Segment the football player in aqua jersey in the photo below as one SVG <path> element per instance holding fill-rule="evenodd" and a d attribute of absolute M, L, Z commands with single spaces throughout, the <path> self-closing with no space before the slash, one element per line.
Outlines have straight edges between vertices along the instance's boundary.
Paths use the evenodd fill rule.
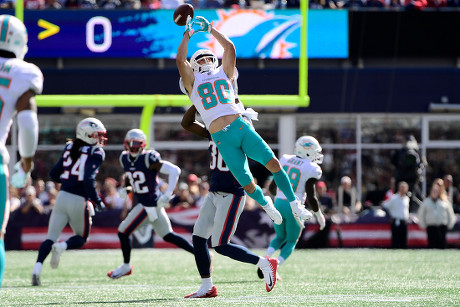
<path fill-rule="evenodd" d="M 277 264 L 275 259 L 260 257 L 242 246 L 230 243 L 232 237 L 236 230 L 240 216 L 245 206 L 245 194 L 244 190 L 227 167 L 209 133 L 204 125 L 195 120 L 196 108 L 192 105 L 186 112 L 182 120 L 183 128 L 199 136 L 209 139 L 209 150 L 211 155 L 210 170 L 210 188 L 197 220 L 195 223 L 192 237 L 193 241 L 196 265 L 202 280 L 202 284 L 196 292 L 184 297 L 189 298 L 204 298 L 217 296 L 217 290 L 212 281 L 210 267 L 210 257 L 207 242 L 211 236 L 211 244 L 218 253 L 238 261 L 257 265 L 266 281 L 266 290 L 271 291 L 275 285 Z"/>
<path fill-rule="evenodd" d="M 247 157 L 259 162 L 263 165 L 272 173 L 277 185 L 285 194 L 289 202 L 292 212 L 302 220 L 309 220 L 313 216 L 295 196 L 290 182 L 286 173 L 281 167 L 280 163 L 268 145 L 247 121 L 241 117 L 241 110 L 235 100 L 233 82 L 235 75 L 236 53 L 234 44 L 226 36 L 216 29 L 204 17 L 198 16 L 192 20 L 188 20 L 183 37 L 177 51 L 176 62 L 186 93 L 204 121 L 205 125 L 224 160 L 227 166 L 250 197 L 257 201 L 266 211 L 276 224 L 281 224 L 282 220 L 281 215 L 274 207 L 270 197 L 264 196 L 261 187 L 255 184 L 253 177 L 249 169 Z M 221 66 L 218 66 L 218 59 L 210 50 L 202 49 L 194 53 L 189 62 L 187 58 L 188 44 L 191 37 L 195 32 L 206 32 L 211 34 L 224 49 Z"/>
<path fill-rule="evenodd" d="M 315 185 L 322 175 L 322 171 L 319 165 L 323 160 L 322 148 L 316 139 L 311 136 L 302 136 L 296 141 L 294 150 L 296 155 L 283 155 L 280 160 L 282 166 L 286 171 L 289 177 L 296 195 L 304 204 L 307 198 L 308 203 L 313 211 L 320 226 L 320 230 L 323 230 L 325 226 L 325 219 L 320 209 L 318 200 L 316 194 Z M 267 256 L 272 256 L 276 250 L 280 249 L 280 254 L 278 258 L 280 266 L 290 256 L 294 249 L 304 227 L 303 222 L 298 219 L 294 218 L 290 211 L 286 210 L 287 206 L 287 198 L 281 190 L 276 188 L 276 184 L 273 180 L 268 188 L 272 194 L 276 195 L 274 204 L 283 217 L 283 221 L 281 225 L 274 225 L 276 236 L 270 243 L 266 253 Z M 259 268 L 258 273 L 259 277 L 264 278 L 263 273 Z M 276 279 L 280 279 L 279 274 Z"/>
<path fill-rule="evenodd" d="M 5 264 L 4 236 L 9 215 L 9 175 L 8 166 L 10 157 L 6 147 L 6 143 L 14 117 L 17 112 L 18 134 L 18 147 L 21 158 L 15 167 L 15 173 L 11 178 L 11 184 L 18 189 L 25 186 L 33 165 L 33 161 L 38 141 L 38 130 L 37 109 L 35 99 L 35 94 L 41 94 L 43 87 L 43 76 L 39 68 L 32 64 L 22 61 L 27 51 L 27 31 L 23 23 L 15 17 L 10 15 L 0 15 L 0 138 L 0 287 L 1 287 Z"/>
<path fill-rule="evenodd" d="M 120 163 L 124 170 L 127 182 L 133 194 L 134 205 L 128 215 L 119 225 L 118 231 L 123 257 L 123 263 L 117 268 L 107 274 L 110 278 L 115 279 L 131 274 L 133 266 L 130 264 L 131 246 L 130 235 L 138 228 L 146 223 L 151 223 L 156 233 L 166 241 L 171 243 L 193 254 L 193 245 L 182 236 L 174 232 L 164 207 L 169 203 L 181 172 L 179 167 L 167 161 L 161 159 L 160 155 L 157 151 L 150 149 L 145 149 L 147 143 L 145 133 L 139 129 L 132 129 L 127 132 L 124 142 L 125 149 L 120 156 Z M 166 191 L 161 194 L 158 187 L 158 177 L 159 173 L 168 175 L 168 186 Z"/>
<path fill-rule="evenodd" d="M 61 254 L 68 249 L 79 249 L 86 243 L 92 222 L 91 216 L 95 215 L 93 204 L 95 204 L 97 211 L 102 211 L 105 207 L 96 190 L 95 179 L 101 165 L 105 158 L 105 153 L 102 147 L 107 143 L 106 130 L 103 124 L 97 118 L 85 118 L 79 122 L 76 128 L 76 138 L 67 142 L 60 159 L 50 171 L 50 176 L 53 181 L 61 183 L 61 187 L 59 191 L 49 220 L 48 233 L 45 241 L 40 244 L 37 260 L 32 273 L 32 286 L 41 286 L 40 277 L 44 261 L 51 251 L 50 265 L 54 270 L 58 267 Z M 59 236 L 68 223 L 75 234 L 64 242 L 57 242 Z"/>

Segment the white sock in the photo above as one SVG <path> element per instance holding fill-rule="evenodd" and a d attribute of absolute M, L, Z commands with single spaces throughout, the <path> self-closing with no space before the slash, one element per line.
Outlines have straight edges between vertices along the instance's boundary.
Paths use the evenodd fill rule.
<path fill-rule="evenodd" d="M 269 265 L 269 263 L 267 259 L 263 257 L 259 257 L 259 262 L 258 260 L 257 266 L 262 269 L 263 268 Z"/>
<path fill-rule="evenodd" d="M 271 256 L 274 254 L 275 250 L 273 247 L 268 247 L 266 254 L 266 255 Z"/>
<path fill-rule="evenodd" d="M 33 270 L 32 274 L 40 275 L 42 270 L 42 263 L 38 262 L 36 262 L 36 263 Z"/>
<path fill-rule="evenodd" d="M 285 259 L 282 257 L 280 256 L 278 257 L 279 263 L 278 265 L 282 265 L 284 263 Z"/>
<path fill-rule="evenodd" d="M 321 211 L 321 210 L 316 211 L 318 212 L 314 212 L 315 215 L 319 220 L 322 216 L 323 218 L 323 215 Z"/>
<path fill-rule="evenodd" d="M 212 277 L 208 277 L 210 278 L 202 278 L 202 286 L 200 287 L 207 289 L 205 290 L 210 290 L 213 286 Z"/>

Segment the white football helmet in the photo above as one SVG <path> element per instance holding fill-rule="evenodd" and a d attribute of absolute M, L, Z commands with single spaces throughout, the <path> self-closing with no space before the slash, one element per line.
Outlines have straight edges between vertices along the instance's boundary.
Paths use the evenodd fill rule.
<path fill-rule="evenodd" d="M 218 65 L 218 60 L 216 56 L 211 50 L 205 49 L 200 49 L 193 54 L 190 60 L 191 65 L 194 72 L 195 73 L 202 73 L 211 71 L 216 69 Z M 211 62 L 207 62 L 203 64 L 199 64 L 198 61 L 202 59 L 211 59 Z"/>
<path fill-rule="evenodd" d="M 322 149 L 318 141 L 314 137 L 310 136 L 302 136 L 296 141 L 295 146 L 295 155 L 308 160 L 315 163 L 320 164 L 323 162 L 323 154 L 321 153 Z"/>
<path fill-rule="evenodd" d="M 23 59 L 28 50 L 27 44 L 28 40 L 28 37 L 26 28 L 22 21 L 15 17 L 15 16 L 4 14 L 0 16 L 0 50 L 4 50 L 12 53 L 19 59 Z"/>
<path fill-rule="evenodd" d="M 76 133 L 76 138 L 77 138 L 91 145 L 97 145 L 104 146 L 107 141 L 106 134 L 106 130 L 102 122 L 95 118 L 86 118 L 81 120 L 77 126 Z"/>
<path fill-rule="evenodd" d="M 146 147 L 147 141 L 145 133 L 142 130 L 138 129 L 132 129 L 127 132 L 127 133 L 125 137 L 124 144 L 125 149 L 129 152 L 132 157 L 137 157 L 143 150 Z"/>

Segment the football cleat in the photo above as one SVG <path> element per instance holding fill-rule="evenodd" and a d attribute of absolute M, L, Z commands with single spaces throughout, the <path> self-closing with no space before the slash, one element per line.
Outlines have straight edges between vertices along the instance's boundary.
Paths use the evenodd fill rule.
<path fill-rule="evenodd" d="M 119 267 L 112 271 L 107 272 L 107 276 L 113 279 L 117 279 L 124 276 L 131 275 L 132 273 L 133 265 L 125 264 L 123 264 L 119 266 Z"/>
<path fill-rule="evenodd" d="M 269 257 L 270 256 L 266 256 L 267 261 L 268 259 L 269 265 L 268 265 L 262 268 L 261 268 L 266 284 L 266 288 L 267 292 L 270 292 L 274 287 L 276 283 L 277 277 L 276 279 L 277 273 L 278 263 L 279 263 L 278 259 Z"/>
<path fill-rule="evenodd" d="M 297 199 L 291 202 L 290 203 L 291 209 L 295 217 L 298 217 L 302 222 L 310 220 L 313 216 L 311 212 L 306 209 L 304 205 L 303 206 L 300 200 L 296 198 Z"/>
<path fill-rule="evenodd" d="M 257 268 L 257 274 L 260 279 L 263 279 L 264 277 L 262 270 L 259 268 Z"/>
<path fill-rule="evenodd" d="M 50 261 L 50 264 L 51 268 L 56 269 L 58 266 L 60 261 L 60 257 L 65 248 L 62 243 L 54 243 L 52 246 L 52 253 Z"/>
<path fill-rule="evenodd" d="M 272 199 L 268 196 L 263 197 L 266 199 L 267 203 L 264 207 L 263 205 L 262 207 L 270 218 L 272 219 L 275 224 L 279 225 L 282 223 L 283 219 L 279 211 L 274 207 Z"/>
<path fill-rule="evenodd" d="M 218 296 L 217 288 L 214 286 L 209 290 L 207 291 L 201 288 L 196 292 L 185 296 L 185 298 L 209 298 Z"/>
<path fill-rule="evenodd" d="M 32 278 L 31 283 L 32 286 L 41 286 L 40 275 L 38 274 L 32 274 Z"/>
<path fill-rule="evenodd" d="M 317 212 L 315 212 L 315 215 L 318 222 L 320 226 L 320 230 L 323 230 L 324 229 L 326 225 L 326 221 L 324 216 L 320 210 Z"/>

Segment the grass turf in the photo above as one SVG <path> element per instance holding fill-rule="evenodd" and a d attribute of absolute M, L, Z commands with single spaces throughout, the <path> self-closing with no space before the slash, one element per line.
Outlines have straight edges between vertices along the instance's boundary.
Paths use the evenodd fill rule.
<path fill-rule="evenodd" d="M 54 270 L 49 267 L 49 256 L 44 264 L 41 279 L 42 287 L 31 287 L 31 272 L 37 255 L 36 251 L 10 251 L 6 253 L 7 264 L 0 296 L 0 306 L 143 306 L 334 306 L 460 306 L 460 254 L 458 250 L 421 250 L 351 249 L 296 250 L 279 270 L 282 279 L 269 294 L 265 289 L 265 283 L 257 277 L 255 266 L 235 261 L 215 253 L 213 279 L 219 293 L 219 297 L 207 299 L 183 299 L 185 295 L 196 291 L 201 283 L 192 255 L 180 249 L 135 249 L 132 254 L 133 274 L 116 280 L 109 279 L 105 274 L 122 263 L 121 250 L 81 250 L 64 252 L 58 269 Z M 256 254 L 263 255 L 264 250 L 255 250 Z"/>

